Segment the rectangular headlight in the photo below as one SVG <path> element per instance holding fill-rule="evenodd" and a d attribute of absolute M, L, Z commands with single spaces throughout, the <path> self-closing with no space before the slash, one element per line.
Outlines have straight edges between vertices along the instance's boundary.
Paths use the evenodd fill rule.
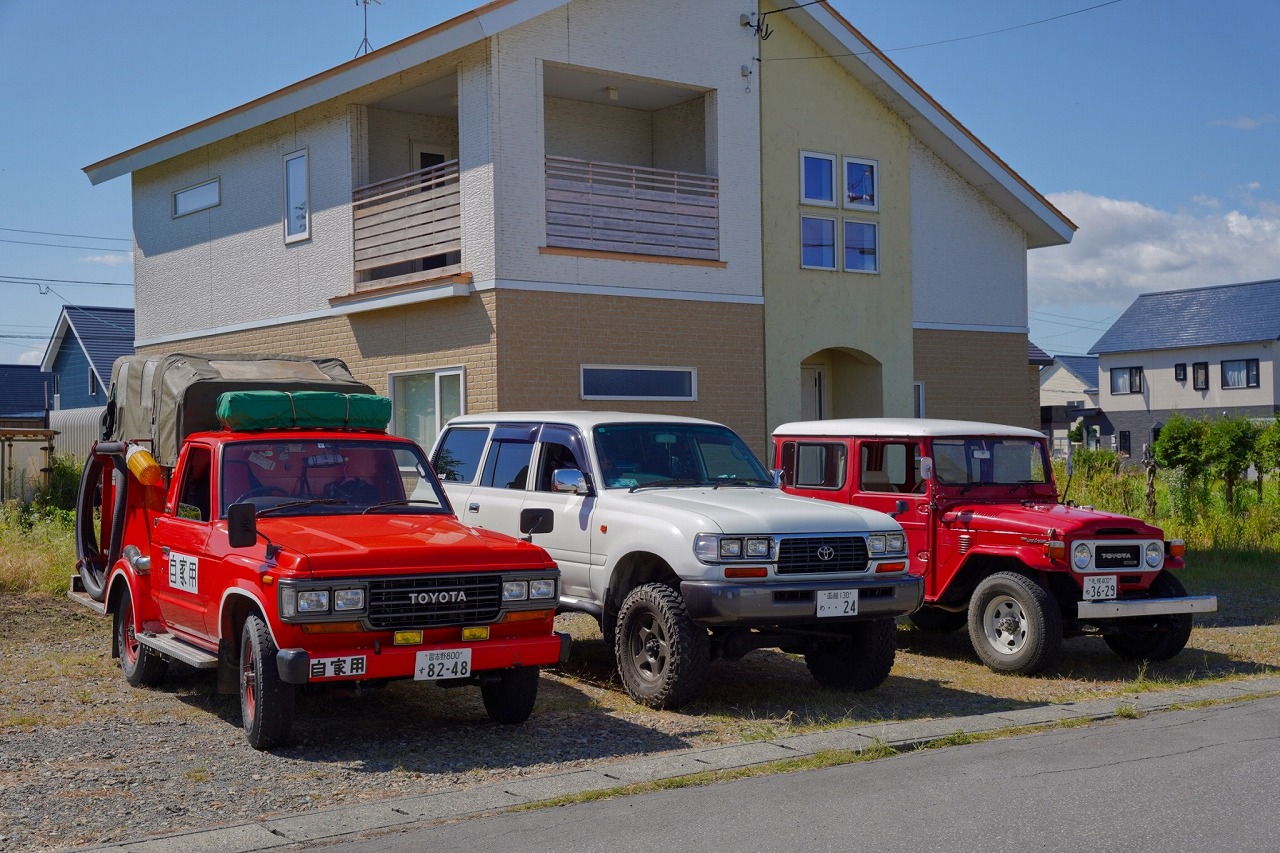
<path fill-rule="evenodd" d="M 771 550 L 771 540 L 766 538 L 750 538 L 746 540 L 746 556 L 750 558 L 768 558 Z"/>
<path fill-rule="evenodd" d="M 329 608 L 329 590 L 304 590 L 297 593 L 297 609 L 299 613 L 320 613 L 327 612 Z"/>
<path fill-rule="evenodd" d="M 886 538 L 884 534 L 873 534 L 868 537 L 868 548 L 871 554 L 881 554 L 885 553 L 886 547 Z"/>
<path fill-rule="evenodd" d="M 886 538 L 886 550 L 889 552 L 899 552 L 905 550 L 904 536 L 901 534 L 889 534 Z"/>
<path fill-rule="evenodd" d="M 556 597 L 556 582 L 552 579 L 532 580 L 529 585 L 529 597 L 532 599 L 552 599 Z"/>
<path fill-rule="evenodd" d="M 351 611 L 364 609 L 365 603 L 365 589 L 340 589 L 334 591 L 334 611 Z"/>
<path fill-rule="evenodd" d="M 526 581 L 504 581 L 502 589 L 502 601 L 516 601 L 525 600 L 529 597 L 528 584 Z"/>
<path fill-rule="evenodd" d="M 726 538 L 720 541 L 719 552 L 720 558 L 736 558 L 742 555 L 742 539 Z"/>

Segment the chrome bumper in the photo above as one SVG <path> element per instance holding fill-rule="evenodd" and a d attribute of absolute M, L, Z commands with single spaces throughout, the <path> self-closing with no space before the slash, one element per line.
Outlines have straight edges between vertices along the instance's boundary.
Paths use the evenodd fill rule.
<path fill-rule="evenodd" d="M 1086 620 L 1155 616 L 1175 614 L 1212 612 L 1217 610 L 1217 596 L 1189 596 L 1178 598 L 1094 601 L 1078 601 L 1077 619 Z"/>

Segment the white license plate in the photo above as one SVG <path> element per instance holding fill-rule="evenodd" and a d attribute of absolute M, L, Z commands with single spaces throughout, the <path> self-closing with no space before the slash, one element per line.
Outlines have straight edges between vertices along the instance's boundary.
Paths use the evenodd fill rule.
<path fill-rule="evenodd" d="M 1118 594 L 1117 576 L 1112 575 L 1104 576 L 1088 576 L 1084 578 L 1082 595 L 1085 600 L 1109 600 L 1116 599 Z"/>
<path fill-rule="evenodd" d="M 838 590 L 818 590 L 816 617 L 856 616 L 858 612 L 858 589 L 840 589 Z"/>
<path fill-rule="evenodd" d="M 415 680 L 437 680 L 469 677 L 471 673 L 472 653 L 471 648 L 419 651 L 416 655 Z"/>

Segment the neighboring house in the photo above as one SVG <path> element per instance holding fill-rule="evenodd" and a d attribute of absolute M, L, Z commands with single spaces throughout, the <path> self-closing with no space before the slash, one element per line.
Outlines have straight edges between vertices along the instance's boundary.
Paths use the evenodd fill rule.
<path fill-rule="evenodd" d="M 47 484 L 47 472 L 52 451 L 53 434 L 46 427 L 46 413 L 52 393 L 50 376 L 35 365 L 0 365 L 0 501 L 15 499 L 30 500 L 37 487 Z"/>
<path fill-rule="evenodd" d="M 1073 226 L 825 4 L 748 17 L 774 33 L 767 42 L 719 2 L 499 0 L 307 80 L 85 168 L 93 183 L 132 175 L 138 350 L 287 351 L 344 357 L 358 377 L 393 397 L 393 430 L 429 445 L 444 420 L 466 410 L 609 408 L 703 416 L 727 422 L 763 452 L 770 426 L 803 417 L 908 414 L 927 399 L 930 413 L 1026 423 L 1035 417 L 1026 395 L 1026 249 L 1068 242 Z M 974 389 L 975 375 L 998 390 Z M 773 61 L 816 54 L 821 61 Z"/>
<path fill-rule="evenodd" d="M 1280 378 L 1277 374 L 1275 352 L 1280 335 L 1280 279 L 1140 295 L 1089 351 L 1099 356 L 1100 406 L 1113 424 L 1120 450 L 1128 447 L 1135 458 L 1141 454 L 1141 445 L 1152 443 L 1174 410 L 1190 417 L 1239 416 L 1270 419 L 1280 410 Z"/>
<path fill-rule="evenodd" d="M 0 365 L 0 428 L 43 428 L 45 424 L 45 414 L 50 405 L 52 396 L 52 377 L 47 373 L 43 373 L 39 365 Z"/>
<path fill-rule="evenodd" d="M 1108 447 L 1115 433 L 1104 412 L 1099 408 L 1098 389 L 1098 360 L 1096 356 L 1057 355 L 1039 373 L 1039 396 L 1041 411 L 1041 429 L 1051 440 L 1052 449 L 1056 455 L 1065 455 L 1069 448 L 1068 432 L 1080 422 L 1096 434 L 1103 447 Z"/>
<path fill-rule="evenodd" d="M 63 307 L 39 368 L 53 376 L 53 398 L 51 408 L 55 410 L 97 407 L 105 405 L 110 384 L 112 367 L 117 357 L 134 353 L 134 310 L 125 308 L 68 305 Z"/>

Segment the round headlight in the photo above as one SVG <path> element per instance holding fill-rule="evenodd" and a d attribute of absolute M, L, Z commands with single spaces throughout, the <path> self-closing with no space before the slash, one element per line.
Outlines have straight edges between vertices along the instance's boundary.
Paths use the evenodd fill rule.
<path fill-rule="evenodd" d="M 1145 560 L 1148 567 L 1153 568 L 1157 568 L 1161 565 L 1163 557 L 1163 547 L 1162 543 L 1156 542 L 1151 542 L 1146 545 L 1145 552 Z"/>
<path fill-rule="evenodd" d="M 1090 564 L 1092 556 L 1089 546 L 1085 543 L 1081 542 L 1076 544 L 1073 550 L 1073 558 L 1075 567 L 1079 569 L 1086 569 Z"/>

